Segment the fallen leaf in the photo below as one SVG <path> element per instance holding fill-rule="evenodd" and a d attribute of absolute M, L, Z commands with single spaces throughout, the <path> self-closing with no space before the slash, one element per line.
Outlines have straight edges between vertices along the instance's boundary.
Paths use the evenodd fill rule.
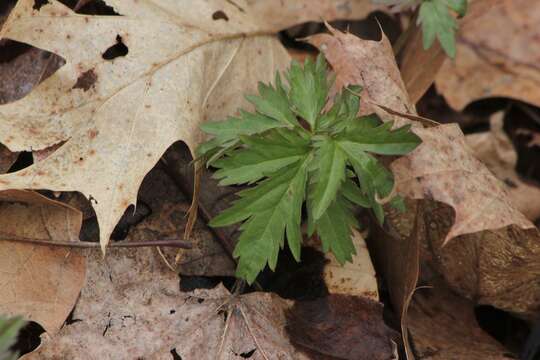
<path fill-rule="evenodd" d="M 70 312 L 78 296 L 85 279 L 85 260 L 83 256 L 64 248 L 56 248 L 9 241 L 9 239 L 26 239 L 60 241 L 69 241 L 77 238 L 81 225 L 82 217 L 80 212 L 61 203 L 55 202 L 36 193 L 25 191 L 0 191 L 0 290 L 0 313 L 23 316 L 30 320 L 40 323 L 47 332 L 54 334 L 59 330 Z"/>
<path fill-rule="evenodd" d="M 363 40 L 351 34 L 341 32 L 326 24 L 331 34 L 319 34 L 309 37 L 307 41 L 318 48 L 325 56 L 336 74 L 336 78 L 333 89 L 333 93 L 350 84 L 363 85 L 363 90 L 361 94 L 359 115 L 364 115 L 374 113 L 380 114 L 385 119 L 389 119 L 389 115 L 374 104 L 381 104 L 396 111 L 406 113 L 415 113 L 415 109 L 411 102 L 394 57 L 392 47 L 388 39 L 383 33 L 380 41 Z M 398 117 L 392 117 L 398 122 L 403 121 Z"/>
<path fill-rule="evenodd" d="M 484 163 L 487 167 L 505 186 L 513 203 L 520 212 L 526 216 L 529 220 L 534 221 L 540 217 L 540 187 L 531 185 L 521 180 L 515 169 L 517 164 L 518 156 L 511 141 L 503 129 L 503 124 L 504 113 L 500 112 L 493 115 L 490 121 L 491 130 L 487 132 L 471 134 L 465 137 L 466 143 L 470 147 L 477 158 Z"/>
<path fill-rule="evenodd" d="M 89 259 L 88 280 L 72 316 L 79 321 L 64 327 L 55 338 L 44 334 L 41 347 L 33 353 L 26 355 L 23 359 L 56 359 L 61 358 L 84 359 L 131 358 L 170 359 L 173 352 L 184 359 L 241 359 L 244 354 L 252 353 L 252 359 L 302 359 L 287 340 L 283 328 L 285 321 L 283 310 L 288 307 L 288 302 L 272 294 L 254 293 L 235 298 L 222 286 L 207 290 L 197 290 L 191 294 L 179 292 L 178 277 L 166 267 L 153 249 L 146 248 L 137 250 L 111 249 L 107 258 L 103 260 L 100 254 L 93 253 Z"/>
<path fill-rule="evenodd" d="M 459 111 L 473 101 L 490 97 L 506 97 L 521 100 L 540 107 L 540 69 L 538 62 L 540 55 L 540 29 L 537 25 L 540 21 L 540 3 L 523 0 L 510 1 L 502 0 L 488 0 L 472 16 L 474 20 L 468 21 L 461 26 L 457 40 L 457 55 L 454 61 L 446 60 L 436 80 L 437 90 L 443 94 L 449 105 Z M 493 24 L 501 24 L 494 28 Z"/>
<path fill-rule="evenodd" d="M 353 256 L 352 261 L 341 265 L 331 253 L 325 253 L 326 262 L 323 268 L 322 275 L 329 294 L 335 294 L 353 296 L 369 299 L 375 301 L 379 301 L 378 286 L 374 268 L 363 236 L 357 231 L 353 229 L 352 240 L 357 254 Z M 322 248 L 320 241 L 316 241 L 315 238 L 311 238 L 306 241 L 305 246 L 311 246 L 322 253 Z"/>
<path fill-rule="evenodd" d="M 18 155 L 18 153 L 9 151 L 6 147 L 0 144 L 0 174 L 7 172 L 17 159 Z"/>
<path fill-rule="evenodd" d="M 414 23 L 410 23 L 413 29 L 407 40 L 401 57 L 400 68 L 404 83 L 412 103 L 416 104 L 433 83 L 435 80 L 436 76 L 447 57 L 438 40 L 434 42 L 426 51 L 423 46 L 423 33 L 421 27 Z"/>
<path fill-rule="evenodd" d="M 161 1 L 153 5 L 116 0 L 107 1 L 121 16 L 89 16 L 76 14 L 56 0 L 51 0 L 36 11 L 33 0 L 23 0 L 18 2 L 1 30 L 0 37 L 27 43 L 62 56 L 67 63 L 22 100 L 0 107 L 0 141 L 13 151 L 40 150 L 64 141 L 64 145 L 45 160 L 19 172 L 2 176 L 1 189 L 37 188 L 58 191 L 78 191 L 95 200 L 93 204 L 99 221 L 101 245 L 105 247 L 116 224 L 128 206 L 135 203 L 137 191 L 144 176 L 173 142 L 183 140 L 192 150 L 202 139 L 198 124 L 209 119 L 223 118 L 246 106 L 245 93 L 254 92 L 257 81 L 271 82 L 276 70 L 283 69 L 289 64 L 289 56 L 277 39 L 271 35 L 283 27 L 293 25 L 301 13 L 301 21 L 318 19 L 324 7 L 306 7 L 307 3 L 290 1 L 269 8 L 264 2 L 251 2 L 242 7 L 230 1 L 172 3 Z M 329 6 L 335 6 L 335 16 L 353 16 L 354 2 L 328 1 Z M 280 8 L 280 18 L 265 15 Z M 112 49 L 122 50 L 116 58 Z M 358 1 L 361 10 L 366 1 Z"/>
<path fill-rule="evenodd" d="M 432 289 L 422 288 L 417 291 L 409 309 L 409 331 L 413 340 L 417 359 L 447 360 L 452 359 L 483 360 L 506 360 L 510 358 L 507 350 L 499 343 L 480 328 L 476 320 L 474 312 L 474 303 L 465 299 L 458 297 L 447 289 L 442 281 L 437 281 Z"/>
<path fill-rule="evenodd" d="M 343 295 L 332 295 L 309 301 L 297 301 L 287 312 L 287 332 L 294 344 L 313 359 L 317 359 L 384 360 L 397 359 L 394 355 L 399 334 L 385 325 L 382 316 L 383 307 L 379 302 L 363 297 Z"/>

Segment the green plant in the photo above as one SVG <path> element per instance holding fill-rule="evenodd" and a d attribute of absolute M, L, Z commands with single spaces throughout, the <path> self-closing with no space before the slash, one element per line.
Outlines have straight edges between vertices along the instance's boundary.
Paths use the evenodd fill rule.
<path fill-rule="evenodd" d="M 0 315 L 0 360 L 14 360 L 18 358 L 18 354 L 10 352 L 10 348 L 15 342 L 18 334 L 20 330 L 26 323 L 19 317 L 11 318 L 7 318 Z"/>
<path fill-rule="evenodd" d="M 404 8 L 411 8 L 420 5 L 418 14 L 417 23 L 422 26 L 423 38 L 423 47 L 427 50 L 433 43 L 437 39 L 448 56 L 454 59 L 456 52 L 455 37 L 455 33 L 458 27 L 456 20 L 452 12 L 453 10 L 460 17 L 464 16 L 467 10 L 468 4 L 468 0 L 374 0 L 374 2 L 390 6 L 394 6 L 396 10 L 400 10 Z"/>
<path fill-rule="evenodd" d="M 256 112 L 240 111 L 239 117 L 230 117 L 224 121 L 202 124 L 201 129 L 215 137 L 198 147 L 198 155 L 204 157 L 208 164 L 218 169 L 213 176 L 220 180 L 220 185 L 248 184 L 253 186 L 238 193 L 239 198 L 233 205 L 213 219 L 209 225 L 216 227 L 242 222 L 240 236 L 233 256 L 239 258 L 237 275 L 251 283 L 267 263 L 273 271 L 277 262 L 279 250 L 284 248 L 285 233 L 288 247 L 296 260 L 300 262 L 302 210 L 306 201 L 308 236 L 316 233 L 320 237 L 324 252 L 331 251 L 340 263 L 350 261 L 355 252 L 351 237 L 351 228 L 359 226 L 352 212 L 353 204 L 372 209 L 378 221 L 383 223 L 384 215 L 381 198 L 390 197 L 392 206 L 404 209 L 402 199 L 392 196 L 393 180 L 391 172 L 384 167 L 373 154 L 386 155 L 401 155 L 409 153 L 420 143 L 420 139 L 406 126 L 392 130 L 392 122 L 383 123 L 376 115 L 358 117 L 361 87 L 352 85 L 346 88 L 333 99 L 333 105 L 326 111 L 331 82 L 327 74 L 327 66 L 323 56 L 319 56 L 315 63 L 307 59 L 303 67 L 295 61 L 286 73 L 287 87 L 277 73 L 274 86 L 259 83 L 259 96 L 247 96 L 247 100 L 255 105 Z"/>

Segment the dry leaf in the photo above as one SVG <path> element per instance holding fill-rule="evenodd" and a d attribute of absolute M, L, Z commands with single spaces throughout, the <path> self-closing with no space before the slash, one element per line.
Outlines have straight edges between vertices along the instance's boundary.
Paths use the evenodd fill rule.
<path fill-rule="evenodd" d="M 9 151 L 6 147 L 0 144 L 0 174 L 7 172 L 17 159 L 18 155 L 18 153 Z"/>
<path fill-rule="evenodd" d="M 519 211 L 525 215 L 529 220 L 534 221 L 540 217 L 540 188 L 536 186 L 530 185 L 521 180 L 515 169 L 517 164 L 517 154 L 511 141 L 503 129 L 503 124 L 504 113 L 500 112 L 493 115 L 490 122 L 491 126 L 491 130 L 487 132 L 471 134 L 465 137 L 467 145 L 471 148 L 476 157 L 484 163 L 487 167 L 505 186 L 513 203 Z"/>
<path fill-rule="evenodd" d="M 400 66 L 401 74 L 412 103 L 416 104 L 433 83 L 439 70 L 447 57 L 440 44 L 439 41 L 435 41 L 429 49 L 425 50 L 423 47 L 423 33 L 420 26 L 412 22 L 409 26 L 415 27 L 408 39 L 403 51 Z"/>
<path fill-rule="evenodd" d="M 447 289 L 442 281 L 437 281 L 433 289 L 422 288 L 417 291 L 409 309 L 409 331 L 414 342 L 417 359 L 445 360 L 452 359 L 483 360 L 509 360 L 508 353 L 502 345 L 492 338 L 480 328 L 475 318 L 473 303 L 455 295 Z"/>
<path fill-rule="evenodd" d="M 67 63 L 22 100 L 0 107 L 0 142 L 13 150 L 41 150 L 66 140 L 64 145 L 45 160 L 20 172 L 0 177 L 0 189 L 42 188 L 57 191 L 78 191 L 94 199 L 93 205 L 99 221 L 101 244 L 105 247 L 116 224 L 128 206 L 135 203 L 137 191 L 144 176 L 173 142 L 183 140 L 192 150 L 202 139 L 198 126 L 203 121 L 223 118 L 248 105 L 241 95 L 254 91 L 257 81 L 272 81 L 276 70 L 285 68 L 289 62 L 289 56 L 276 38 L 270 35 L 301 15 L 301 21 L 316 20 L 326 8 L 310 7 L 308 12 L 304 3 L 291 1 L 270 8 L 263 2 L 253 2 L 240 6 L 230 1 L 195 2 L 187 1 L 173 3 L 162 0 L 151 4 L 121 0 L 107 0 L 122 17 L 78 15 L 57 1 L 51 0 L 36 11 L 33 0 L 21 0 L 11 13 L 0 33 L 2 37 L 24 42 L 62 56 Z M 355 6 L 329 1 L 336 9 L 335 16 L 352 16 Z M 282 20 L 265 15 L 265 11 L 275 11 L 281 7 Z M 110 48 L 123 49 L 124 56 L 112 58 Z M 361 9 L 365 1 L 358 1 Z"/>
<path fill-rule="evenodd" d="M 385 325 L 382 316 L 383 307 L 380 303 L 364 297 L 341 295 L 332 295 L 309 301 L 298 301 L 287 313 L 287 330 L 292 342 L 305 352 L 311 359 L 324 360 L 328 359 L 371 360 L 385 360 L 398 359 L 393 355 L 399 334 Z"/>
<path fill-rule="evenodd" d="M 330 294 L 335 294 L 355 296 L 369 299 L 375 301 L 379 301 L 378 286 L 374 268 L 363 236 L 357 231 L 353 229 L 352 240 L 356 250 L 356 255 L 353 256 L 352 262 L 341 265 L 331 253 L 325 253 L 326 262 L 323 269 L 322 274 L 325 284 Z M 322 253 L 322 247 L 319 241 L 314 238 L 309 238 L 304 245 L 313 247 Z"/>
<path fill-rule="evenodd" d="M 455 61 L 447 60 L 438 75 L 436 81 L 437 90 L 443 94 L 450 106 L 457 110 L 462 110 L 469 102 L 489 97 L 509 97 L 540 106 L 540 69 L 537 62 L 540 56 L 540 3 L 536 1 L 522 0 L 511 1 L 505 0 L 483 0 L 480 9 L 470 16 L 475 19 L 462 25 L 457 40 L 457 55 Z"/>
<path fill-rule="evenodd" d="M 36 193 L 21 191 L 0 191 L 0 290 L 0 313 L 24 316 L 28 319 L 40 323 L 46 331 L 52 334 L 58 331 L 69 314 L 78 296 L 85 279 L 85 258 L 67 249 L 48 247 L 7 241 L 7 239 L 22 239 L 69 241 L 77 238 L 81 225 L 82 217 L 80 212 L 61 203 L 52 201 Z"/>
<path fill-rule="evenodd" d="M 363 90 L 361 94 L 360 115 L 375 113 L 381 114 L 381 109 L 374 104 L 380 104 L 399 112 L 408 113 L 415 113 L 415 109 L 410 100 L 395 61 L 391 44 L 388 39 L 383 33 L 380 41 L 363 40 L 351 34 L 341 32 L 326 24 L 331 34 L 320 34 L 309 37 L 307 41 L 323 52 L 336 74 L 336 79 L 333 92 L 335 93 L 341 88 L 350 84 L 359 84 L 363 86 Z M 382 112 L 382 117 L 387 119 L 390 115 L 386 112 Z M 401 122 L 400 117 L 393 117 L 396 121 Z"/>
<path fill-rule="evenodd" d="M 167 269 L 153 249 L 146 248 L 141 250 L 111 249 L 107 258 L 103 260 L 99 254 L 93 253 L 89 259 L 89 276 L 73 315 L 73 319 L 81 320 L 63 328 L 55 338 L 44 335 L 41 347 L 22 359 L 132 359 L 136 358 L 157 359 L 171 359 L 171 351 L 186 359 L 241 359 L 243 354 L 253 352 L 252 359 L 272 359 L 301 359 L 288 341 L 284 331 L 285 319 L 283 312 L 288 306 L 288 302 L 270 294 L 254 293 L 240 297 L 233 297 L 222 285 L 210 290 L 197 290 L 193 293 L 183 293 L 179 292 L 178 277 Z"/>

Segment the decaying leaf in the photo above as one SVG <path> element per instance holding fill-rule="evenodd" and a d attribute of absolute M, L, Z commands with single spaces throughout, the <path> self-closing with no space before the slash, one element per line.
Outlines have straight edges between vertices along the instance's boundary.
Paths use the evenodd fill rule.
<path fill-rule="evenodd" d="M 394 355 L 399 334 L 385 325 L 382 319 L 382 305 L 378 302 L 364 297 L 341 295 L 332 295 L 314 300 L 296 302 L 287 312 L 287 332 L 294 344 L 312 359 L 318 359 L 378 360 L 398 360 Z"/>
<path fill-rule="evenodd" d="M 458 110 L 463 109 L 469 102 L 489 97 L 509 97 L 540 106 L 540 70 L 538 63 L 540 52 L 540 27 L 537 26 L 540 21 L 540 3 L 526 0 L 509 1 L 499 0 L 483 0 L 475 13 L 470 15 L 475 20 L 465 22 L 461 27 L 457 42 L 457 55 L 454 61 L 447 60 L 436 78 L 437 89 L 443 94 L 450 106 Z"/>
<path fill-rule="evenodd" d="M 71 241 L 78 238 L 82 219 L 80 212 L 61 203 L 55 202 L 36 193 L 24 191 L 0 191 L 0 290 L 0 313 L 21 315 L 30 320 L 40 323 L 47 332 L 53 334 L 58 331 L 69 314 L 78 296 L 85 279 L 85 259 L 80 255 L 67 249 L 48 247 L 7 241 L 11 239 L 22 239 L 60 241 Z"/>
<path fill-rule="evenodd" d="M 432 289 L 422 288 L 417 291 L 409 309 L 409 328 L 417 359 L 445 360 L 452 359 L 483 360 L 506 360 L 513 358 L 504 347 L 481 329 L 476 321 L 474 313 L 474 303 L 459 297 L 448 290 L 442 281 L 438 281 Z"/>
<path fill-rule="evenodd" d="M 6 173 L 16 160 L 18 156 L 18 153 L 9 151 L 6 147 L 0 144 L 0 174 Z"/>
<path fill-rule="evenodd" d="M 525 215 L 529 220 L 534 221 L 540 217 L 540 189 L 538 186 L 530 185 L 521 180 L 515 169 L 517 164 L 517 154 L 512 143 L 506 134 L 503 129 L 503 123 L 504 113 L 500 112 L 493 115 L 490 121 L 491 129 L 489 132 L 477 133 L 465 136 L 465 139 L 467 144 L 472 150 L 476 157 L 484 163 L 487 167 L 505 186 L 513 203 L 521 213 Z"/>
<path fill-rule="evenodd" d="M 253 359 L 261 359 L 264 351 L 273 359 L 280 353 L 293 360 L 294 350 L 279 329 L 280 322 L 285 323 L 281 313 L 288 303 L 270 294 L 252 294 L 242 298 L 235 298 L 222 286 L 209 290 L 200 290 L 193 293 L 183 293 L 179 292 L 178 277 L 165 266 L 155 251 L 149 248 L 142 250 L 112 250 L 104 261 L 99 254 L 93 253 L 89 260 L 89 276 L 73 315 L 78 321 L 64 327 L 56 337 L 44 335 L 42 346 L 35 352 L 28 355 L 23 359 L 89 358 L 94 359 L 114 358 L 118 359 L 133 358 L 170 359 L 173 352 L 185 359 L 242 359 L 241 355 L 256 350 Z"/>
<path fill-rule="evenodd" d="M 0 189 L 43 188 L 56 191 L 80 191 L 88 198 L 92 197 L 100 228 L 100 238 L 103 248 L 107 245 L 111 232 L 127 207 L 136 202 L 137 191 L 144 176 L 173 142 L 183 140 L 192 150 L 200 141 L 199 123 L 210 119 L 222 118 L 247 105 L 242 94 L 253 92 L 257 81 L 271 81 L 276 70 L 282 69 L 289 63 L 289 56 L 276 38 L 270 35 L 282 27 L 293 25 L 260 13 L 271 9 L 262 2 L 251 2 L 240 6 L 232 1 L 194 2 L 189 1 L 148 3 L 114 0 L 107 1 L 122 17 L 77 15 L 56 0 L 51 0 L 36 10 L 33 0 L 20 0 L 1 30 L 0 37 L 18 40 L 52 52 L 66 59 L 66 64 L 22 100 L 0 107 L 0 142 L 12 150 L 40 150 L 64 141 L 64 145 L 45 160 L 22 171 L 1 177 Z M 296 1 L 270 8 L 294 13 L 287 19 L 297 21 L 296 15 L 302 14 L 302 21 L 319 18 L 318 7 L 297 6 Z M 336 16 L 353 16 L 341 2 L 328 2 L 328 9 L 334 4 Z"/>

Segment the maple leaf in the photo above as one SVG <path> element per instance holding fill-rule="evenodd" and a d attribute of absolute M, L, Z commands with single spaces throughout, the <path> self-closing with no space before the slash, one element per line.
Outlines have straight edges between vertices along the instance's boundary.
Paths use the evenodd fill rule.
<path fill-rule="evenodd" d="M 327 0 L 316 7 L 307 6 L 303 0 L 269 6 L 266 2 L 240 3 L 223 0 L 204 2 L 158 0 L 151 2 L 108 0 L 107 4 L 122 16 L 89 16 L 77 14 L 56 0 L 51 0 L 38 8 L 33 0 L 20 0 L 1 29 L 0 36 L 29 44 L 62 56 L 66 64 L 21 100 L 0 107 L 0 142 L 13 151 L 34 151 L 65 143 L 44 160 L 22 171 L 0 176 L 0 189 L 47 189 L 57 191 L 79 191 L 91 200 L 99 222 L 101 244 L 105 249 L 113 229 L 127 207 L 136 202 L 137 192 L 143 178 L 172 143 L 182 140 L 193 150 L 203 138 L 198 126 L 206 120 L 234 114 L 237 109 L 249 106 L 241 95 L 253 91 L 258 80 L 270 81 L 276 70 L 284 68 L 289 62 L 289 55 L 273 34 L 295 23 L 318 19 L 324 14 L 333 17 L 362 16 L 372 8 L 363 1 L 351 2 L 352 9 L 343 9 L 339 1 Z M 113 56 L 113 49 L 123 49 L 120 56 Z M 280 10 L 280 16 L 264 16 Z"/>
<path fill-rule="evenodd" d="M 320 237 L 323 251 L 332 253 L 340 264 L 351 261 L 356 251 L 351 239 L 351 230 L 359 226 L 352 212 L 352 204 L 373 208 L 378 220 L 382 223 L 385 216 L 379 199 L 391 195 L 393 180 L 391 173 L 371 154 L 402 155 L 413 150 L 421 141 L 410 129 L 409 125 L 392 130 L 392 122 L 384 123 L 375 115 L 358 117 L 360 87 L 352 85 L 336 96 L 330 110 L 324 111 L 331 85 L 323 55 L 314 62 L 308 59 L 303 66 L 294 61 L 284 77 L 288 79 L 288 88 L 276 76 L 276 87 L 260 84 L 258 96 L 250 95 L 248 99 L 256 105 L 256 114 L 243 113 L 242 119 L 227 119 L 224 125 L 203 126 L 216 137 L 201 145 L 199 154 L 210 156 L 207 164 L 218 168 L 214 175 L 221 185 L 244 184 L 256 184 L 256 186 L 239 192 L 240 199 L 210 222 L 211 226 L 226 226 L 241 222 L 241 233 L 233 255 L 239 259 L 237 275 L 252 283 L 260 271 L 267 265 L 274 271 L 277 263 L 279 250 L 284 248 L 286 235 L 288 247 L 296 260 L 300 262 L 302 206 L 307 201 L 309 234 L 317 233 Z M 262 117 L 264 125 L 255 127 L 252 120 Z M 346 178 L 349 169 L 354 169 L 357 179 Z M 345 182 L 345 190 L 340 190 Z"/>

